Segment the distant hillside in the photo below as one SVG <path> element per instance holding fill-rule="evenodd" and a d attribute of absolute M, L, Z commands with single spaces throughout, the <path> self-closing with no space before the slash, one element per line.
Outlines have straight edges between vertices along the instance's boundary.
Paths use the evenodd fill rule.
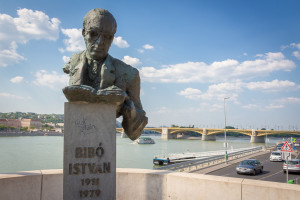
<path fill-rule="evenodd" d="M 28 119 L 40 119 L 42 123 L 63 123 L 64 121 L 64 115 L 62 114 L 39 114 L 31 112 L 10 112 L 8 113 L 0 113 L 0 118 L 11 119 L 17 119 L 21 118 Z"/>
<path fill-rule="evenodd" d="M 28 113 L 22 112 L 17 112 L 1 113 L 0 111 L 0 118 L 9 119 L 17 119 L 21 118 L 28 119 L 40 119 L 42 123 L 64 123 L 64 114 L 39 114 L 31 112 L 26 112 Z M 118 128 L 122 128 L 122 126 L 120 122 L 116 120 L 116 127 Z"/>

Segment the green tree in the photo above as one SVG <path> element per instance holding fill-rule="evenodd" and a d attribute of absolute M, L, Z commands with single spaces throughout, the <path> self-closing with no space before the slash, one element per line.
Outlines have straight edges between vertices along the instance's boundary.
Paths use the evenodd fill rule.
<path fill-rule="evenodd" d="M 19 130 L 24 131 L 26 131 L 24 132 L 28 131 L 28 127 L 23 127 Z"/>

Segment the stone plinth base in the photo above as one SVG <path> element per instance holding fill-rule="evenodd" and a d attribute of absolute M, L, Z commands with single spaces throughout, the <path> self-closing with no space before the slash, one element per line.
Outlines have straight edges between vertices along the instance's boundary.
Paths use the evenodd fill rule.
<path fill-rule="evenodd" d="M 65 103 L 65 116 L 64 149 L 63 185 L 63 200 L 102 199 L 107 199 L 112 200 L 116 199 L 116 126 L 115 122 L 116 118 L 116 107 L 114 104 L 94 103 Z"/>
<path fill-rule="evenodd" d="M 214 135 L 208 135 L 202 134 L 202 141 L 216 141 L 216 136 Z"/>
<path fill-rule="evenodd" d="M 251 138 L 250 142 L 253 143 L 265 143 L 265 137 L 263 136 L 251 136 Z"/>

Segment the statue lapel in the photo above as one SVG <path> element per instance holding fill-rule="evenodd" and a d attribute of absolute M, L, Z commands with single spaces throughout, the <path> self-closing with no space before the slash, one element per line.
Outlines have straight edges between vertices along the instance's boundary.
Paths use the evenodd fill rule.
<path fill-rule="evenodd" d="M 104 89 L 110 86 L 114 85 L 115 81 L 115 67 L 112 63 L 112 57 L 109 55 L 107 55 L 107 57 L 101 68 L 101 76 L 100 89 Z"/>
<path fill-rule="evenodd" d="M 80 85 L 84 84 L 84 78 L 85 80 L 84 73 L 86 71 L 87 59 L 85 55 L 85 50 L 81 55 L 78 63 L 74 68 L 72 73 L 74 74 L 70 77 L 70 85 Z"/>

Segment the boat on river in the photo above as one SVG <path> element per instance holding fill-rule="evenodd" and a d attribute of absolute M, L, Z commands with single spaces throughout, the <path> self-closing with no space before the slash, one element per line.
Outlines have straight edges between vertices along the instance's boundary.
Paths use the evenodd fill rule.
<path fill-rule="evenodd" d="M 134 141 L 138 144 L 155 144 L 154 140 L 152 138 L 148 137 L 141 137 L 136 140 Z"/>

